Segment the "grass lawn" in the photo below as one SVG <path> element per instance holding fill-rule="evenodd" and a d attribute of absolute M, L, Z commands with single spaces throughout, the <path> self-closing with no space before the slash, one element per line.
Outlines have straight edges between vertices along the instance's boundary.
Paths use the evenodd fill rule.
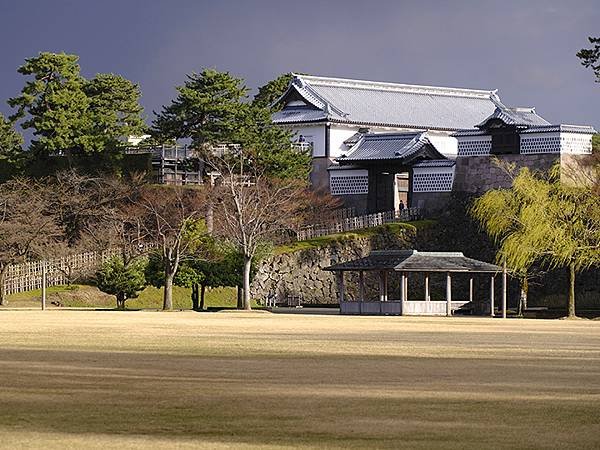
<path fill-rule="evenodd" d="M 95 286 L 85 285 L 72 285 L 70 286 L 56 286 L 48 288 L 47 307 L 53 308 L 52 302 L 58 301 L 63 307 L 82 308 L 116 308 L 116 302 L 115 297 L 99 291 Z M 163 300 L 163 289 L 149 286 L 142 291 L 138 297 L 126 301 L 126 309 L 161 309 Z M 207 290 L 205 300 L 207 308 L 231 308 L 237 306 L 237 296 L 235 288 L 216 288 Z M 29 307 L 41 307 L 41 290 L 35 290 L 7 296 L 8 308 Z M 191 289 L 173 286 L 173 304 L 175 309 L 191 309 Z"/>
<path fill-rule="evenodd" d="M 285 448 L 451 448 L 455 449 L 522 448 L 598 448 L 600 444 L 600 321 L 545 321 L 478 318 L 429 318 L 355 317 L 232 312 L 204 313 L 183 312 L 41 311 L 4 310 L 0 312 L 0 406 L 0 446 L 6 448 Z"/>

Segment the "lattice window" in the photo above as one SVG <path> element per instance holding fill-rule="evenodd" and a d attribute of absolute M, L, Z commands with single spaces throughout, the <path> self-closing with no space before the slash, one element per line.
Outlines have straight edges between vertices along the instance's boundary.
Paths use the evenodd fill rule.
<path fill-rule="evenodd" d="M 449 171 L 447 172 L 435 172 L 413 173 L 413 192 L 448 192 L 452 190 L 454 171 Z"/>
<path fill-rule="evenodd" d="M 332 175 L 330 178 L 330 189 L 332 195 L 343 195 L 368 194 L 368 174 L 353 174 L 351 175 Z"/>
<path fill-rule="evenodd" d="M 458 145 L 458 156 L 482 156 L 490 154 L 491 146 L 491 137 L 485 139 L 469 140 L 459 140 Z"/>
<path fill-rule="evenodd" d="M 560 153 L 561 147 L 561 139 L 558 134 L 551 136 L 527 136 L 521 135 L 520 152 L 522 154 L 547 153 Z"/>
<path fill-rule="evenodd" d="M 565 153 L 588 154 L 592 152 L 592 143 L 590 135 L 568 134 L 561 134 L 560 141 L 561 151 Z"/>

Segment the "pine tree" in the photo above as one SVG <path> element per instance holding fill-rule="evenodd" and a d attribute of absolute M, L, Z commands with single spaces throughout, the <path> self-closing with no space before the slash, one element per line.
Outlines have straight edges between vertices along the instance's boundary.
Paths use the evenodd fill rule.
<path fill-rule="evenodd" d="M 213 69 L 205 69 L 199 74 L 195 73 L 189 74 L 183 85 L 177 86 L 178 96 L 169 106 L 164 106 L 153 122 L 153 134 L 158 140 L 190 138 L 193 146 L 199 149 L 211 144 L 224 143 L 230 143 L 234 141 L 242 100 L 246 98 L 248 90 L 243 84 L 243 80 L 236 78 L 225 72 L 219 72 Z"/>
<path fill-rule="evenodd" d="M 97 74 L 94 78 L 84 83 L 83 89 L 89 101 L 89 105 L 87 113 L 89 128 L 86 132 L 86 137 L 83 143 L 86 149 L 98 152 L 107 149 L 114 150 L 122 146 L 128 136 L 144 134 L 146 127 L 142 117 L 143 109 L 139 102 L 141 95 L 139 86 L 119 75 L 111 74 Z"/>
<path fill-rule="evenodd" d="M 80 147 L 81 142 L 86 133 L 87 123 L 87 114 L 89 101 L 83 90 L 84 80 L 81 76 L 77 56 L 63 53 L 58 54 L 42 52 L 38 56 L 26 59 L 24 64 L 17 70 L 20 74 L 34 77 L 26 83 L 19 96 L 7 100 L 10 106 L 17 109 L 16 113 L 10 117 L 11 121 L 23 119 L 22 126 L 25 130 L 32 129 L 35 137 L 31 143 L 31 149 L 34 156 L 46 156 L 53 153 L 70 152 Z"/>
<path fill-rule="evenodd" d="M 23 137 L 14 128 L 13 123 L 7 121 L 0 112 L 0 161 L 2 160 L 7 161 L 12 163 L 21 161 L 24 155 L 22 147 L 23 143 Z"/>

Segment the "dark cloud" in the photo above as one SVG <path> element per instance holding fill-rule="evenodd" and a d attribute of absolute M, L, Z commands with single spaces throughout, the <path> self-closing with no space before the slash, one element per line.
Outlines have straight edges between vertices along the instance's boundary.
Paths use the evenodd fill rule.
<path fill-rule="evenodd" d="M 313 74 L 409 83 L 480 88 L 497 88 L 504 102 L 512 106 L 536 106 L 539 113 L 552 122 L 591 124 L 600 129 L 599 107 L 600 85 L 595 83 L 591 72 L 580 65 L 574 53 L 587 44 L 586 36 L 599 34 L 600 10 L 596 0 L 584 1 L 410 1 L 204 1 L 66 0 L 17 2 L 0 0 L 0 38 L 3 62 L 0 68 L 0 101 L 18 93 L 23 81 L 15 69 L 25 58 L 44 50 L 73 52 L 81 56 L 81 64 L 86 75 L 102 72 L 116 72 L 140 83 L 144 94 L 143 103 L 149 113 L 170 100 L 174 93 L 173 87 L 184 79 L 185 74 L 206 67 L 228 70 L 244 79 L 254 88 L 283 72 L 298 71 Z M 9 108 L 2 102 L 0 111 L 9 112 Z"/>

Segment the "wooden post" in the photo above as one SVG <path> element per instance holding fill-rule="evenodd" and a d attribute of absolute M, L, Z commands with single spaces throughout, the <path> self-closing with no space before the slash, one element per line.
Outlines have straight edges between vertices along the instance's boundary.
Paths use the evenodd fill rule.
<path fill-rule="evenodd" d="M 490 301 L 491 311 L 490 313 L 491 317 L 495 317 L 494 308 L 494 275 L 492 275 L 490 281 Z"/>
<path fill-rule="evenodd" d="M 451 316 L 451 304 L 452 300 L 451 285 L 451 276 L 450 272 L 447 272 L 446 289 L 446 314 L 447 316 Z"/>
<path fill-rule="evenodd" d="M 47 294 L 46 290 L 47 282 L 47 269 L 45 265 L 42 268 L 42 304 L 41 306 L 42 310 L 46 310 L 46 298 Z"/>
<path fill-rule="evenodd" d="M 365 272 L 361 271 L 359 273 L 359 300 L 361 301 L 365 301 L 365 290 L 364 277 L 364 273 Z"/>
<path fill-rule="evenodd" d="M 404 280 L 404 285 L 403 287 L 405 292 L 404 295 L 405 300 L 408 301 L 408 273 L 406 273 Z"/>
<path fill-rule="evenodd" d="M 338 271 L 338 292 L 340 305 L 344 301 L 345 297 L 344 280 L 344 272 L 342 271 Z"/>
<path fill-rule="evenodd" d="M 425 286 L 425 301 L 430 301 L 429 282 L 429 273 L 425 273 L 425 282 L 424 280 Z"/>
<path fill-rule="evenodd" d="M 502 317 L 505 318 L 507 317 L 507 271 L 506 264 L 505 262 L 503 266 L 502 283 Z"/>

